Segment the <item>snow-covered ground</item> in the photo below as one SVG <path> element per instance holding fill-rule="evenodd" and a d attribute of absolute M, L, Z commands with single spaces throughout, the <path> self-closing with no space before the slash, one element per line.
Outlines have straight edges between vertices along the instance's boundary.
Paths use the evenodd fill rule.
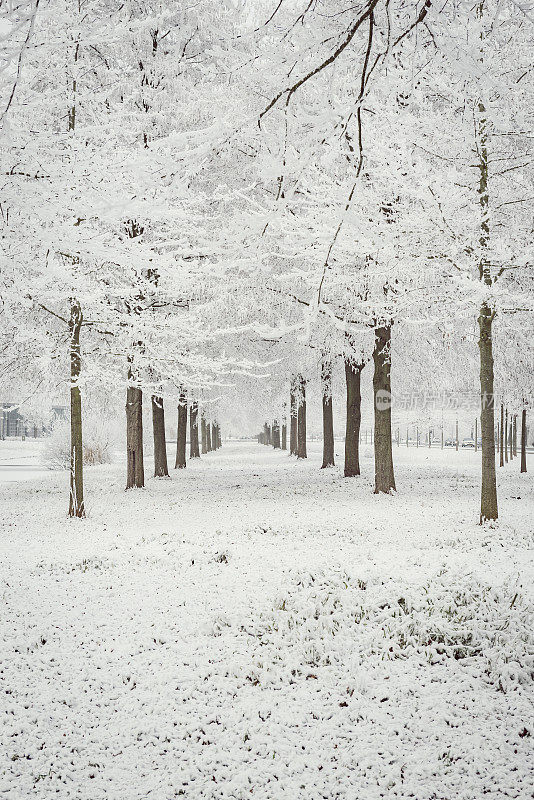
<path fill-rule="evenodd" d="M 167 479 L 148 479 L 145 490 L 125 492 L 121 464 L 86 469 L 88 520 L 66 520 L 66 474 L 51 472 L 31 481 L 0 485 L 3 611 L 0 675 L 3 722 L 0 775 L 0 796 L 15 800 L 37 797 L 88 800 L 170 800 L 177 797 L 282 800 L 413 798 L 420 800 L 475 800 L 532 797 L 533 788 L 533 563 L 534 495 L 532 475 L 520 475 L 518 459 L 499 471 L 501 520 L 496 527 L 477 526 L 480 452 L 395 448 L 398 493 L 394 496 L 373 496 L 371 448 L 364 448 L 362 477 L 344 480 L 340 468 L 319 470 L 319 444 L 313 444 L 307 463 L 254 443 L 229 443 Z"/>
<path fill-rule="evenodd" d="M 40 460 L 41 450 L 43 439 L 27 439 L 23 441 L 19 439 L 0 440 L 0 484 L 33 479 L 42 476 L 46 470 Z"/>

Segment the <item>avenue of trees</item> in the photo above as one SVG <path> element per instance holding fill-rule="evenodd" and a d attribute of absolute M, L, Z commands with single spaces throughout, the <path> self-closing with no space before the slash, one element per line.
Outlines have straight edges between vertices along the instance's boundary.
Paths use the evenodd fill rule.
<path fill-rule="evenodd" d="M 164 426 L 171 407 L 177 423 L 176 469 L 220 446 L 223 413 L 242 393 L 256 408 L 260 441 L 305 459 L 309 391 L 321 394 L 324 468 L 334 465 L 333 393 L 343 391 L 346 410 L 344 475 L 350 478 L 360 475 L 361 375 L 372 371 L 375 493 L 395 491 L 391 397 L 398 392 L 479 392 L 478 432 L 482 440 L 480 522 L 498 518 L 496 464 L 519 452 L 523 472 L 534 369 L 533 170 L 533 19 L 519 4 L 505 0 L 447 3 L 370 0 L 342 6 L 334 0 L 201 0 L 193 5 L 178 0 L 76 0 L 28 0 L 0 9 L 1 235 L 0 375 L 51 393 L 70 390 L 71 451 L 70 516 L 84 517 L 83 458 L 84 397 L 97 387 L 126 405 L 127 489 L 144 486 L 143 405 L 152 411 L 155 476 L 169 475 Z"/>

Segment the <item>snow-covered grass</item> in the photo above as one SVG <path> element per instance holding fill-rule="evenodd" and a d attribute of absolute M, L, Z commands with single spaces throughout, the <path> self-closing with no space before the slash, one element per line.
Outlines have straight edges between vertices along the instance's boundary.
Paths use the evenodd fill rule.
<path fill-rule="evenodd" d="M 373 496 L 370 447 L 361 478 L 343 479 L 340 468 L 319 470 L 319 445 L 313 443 L 307 463 L 253 443 L 230 443 L 166 479 L 148 479 L 146 490 L 125 492 L 122 465 L 97 466 L 86 471 L 89 518 L 83 522 L 65 519 L 67 475 L 49 474 L 34 482 L 0 487 L 2 509 L 2 655 L 3 741 L 0 789 L 9 800 L 34 797 L 91 800 L 170 800 L 174 798 L 259 798 L 263 800 L 411 798 L 429 800 L 528 798 L 532 792 L 534 650 L 532 605 L 534 493 L 531 475 L 519 475 L 518 460 L 499 471 L 501 520 L 496 527 L 477 526 L 479 453 L 396 448 L 398 494 L 394 496 Z"/>

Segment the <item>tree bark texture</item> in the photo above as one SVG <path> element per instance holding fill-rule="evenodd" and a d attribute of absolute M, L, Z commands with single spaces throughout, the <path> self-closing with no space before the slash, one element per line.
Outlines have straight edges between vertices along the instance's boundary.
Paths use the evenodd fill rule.
<path fill-rule="evenodd" d="M 212 451 L 211 432 L 211 424 L 207 422 L 206 425 L 206 441 L 207 451 L 210 452 Z"/>
<path fill-rule="evenodd" d="M 527 473 L 526 445 L 527 447 L 527 412 L 526 408 L 523 408 L 521 418 L 521 441 L 520 445 L 521 449 L 521 460 L 520 473 Z"/>
<path fill-rule="evenodd" d="M 297 401 L 298 405 L 297 410 L 297 458 L 302 459 L 307 458 L 306 425 L 306 380 L 300 375 L 299 382 L 299 389 Z"/>
<path fill-rule="evenodd" d="M 144 487 L 143 442 L 142 399 L 142 391 L 139 387 L 130 385 L 127 389 L 126 416 L 127 424 L 127 480 L 126 489 Z"/>
<path fill-rule="evenodd" d="M 279 422 L 274 419 L 272 429 L 272 445 L 274 449 L 280 449 L 281 444 L 280 437 L 280 429 Z"/>
<path fill-rule="evenodd" d="M 292 377 L 290 392 L 290 455 L 297 455 L 297 404 L 295 382 Z"/>
<path fill-rule="evenodd" d="M 187 396 L 185 391 L 181 390 L 179 395 L 178 410 L 177 437 L 177 445 L 176 452 L 175 469 L 181 469 L 186 468 L 186 449 L 187 427 Z"/>
<path fill-rule="evenodd" d="M 334 465 L 334 442 L 333 419 L 332 386 L 332 367 L 330 359 L 324 357 L 321 364 L 322 413 L 323 423 L 323 458 L 322 467 L 323 469 Z"/>
<path fill-rule="evenodd" d="M 163 398 L 158 396 L 153 395 L 151 399 L 152 407 L 153 438 L 154 442 L 154 477 L 168 477 L 169 473 L 168 470 L 166 446 L 164 411 Z"/>
<path fill-rule="evenodd" d="M 203 412 L 201 415 L 201 450 L 202 454 L 206 454 L 208 452 L 207 443 L 207 427 L 205 418 Z"/>
<path fill-rule="evenodd" d="M 479 319 L 480 384 L 481 394 L 481 415 L 482 467 L 481 502 L 480 522 L 498 519 L 498 511 L 495 459 L 494 414 L 494 375 L 492 341 L 492 329 L 493 313 L 487 304 L 483 303 L 480 310 Z"/>
<path fill-rule="evenodd" d="M 346 421 L 344 474 L 346 478 L 360 475 L 359 454 L 359 447 L 361 416 L 361 372 L 364 364 L 355 364 L 345 357 L 346 399 Z"/>
<path fill-rule="evenodd" d="M 200 458 L 198 423 L 198 402 L 192 402 L 190 406 L 189 416 L 190 424 L 190 458 Z"/>
<path fill-rule="evenodd" d="M 83 475 L 83 444 L 81 391 L 79 385 L 79 380 L 81 369 L 80 333 L 83 320 L 80 303 L 74 299 L 71 304 L 69 324 L 70 346 L 70 484 L 69 517 L 85 518 Z"/>
<path fill-rule="evenodd" d="M 392 448 L 391 413 L 391 379 L 390 375 L 391 365 L 391 324 L 375 327 L 375 338 L 373 354 L 374 368 L 373 383 L 374 405 L 374 447 L 375 469 L 375 493 L 389 493 L 396 488 L 394 474 Z"/>

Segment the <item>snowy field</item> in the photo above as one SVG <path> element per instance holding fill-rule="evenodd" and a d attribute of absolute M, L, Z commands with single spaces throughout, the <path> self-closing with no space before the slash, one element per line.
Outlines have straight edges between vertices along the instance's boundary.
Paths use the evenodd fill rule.
<path fill-rule="evenodd" d="M 0 675 L 3 723 L 0 777 L 0 796 L 14 800 L 33 798 L 77 798 L 84 800 L 170 800 L 177 797 L 282 800 L 413 798 L 417 800 L 497 800 L 533 797 L 533 561 L 534 495 L 532 475 L 520 475 L 518 459 L 499 471 L 501 520 L 497 527 L 477 526 L 480 452 L 395 448 L 398 495 L 373 496 L 371 447 L 364 448 L 363 477 L 344 480 L 340 467 L 320 471 L 319 444 L 312 445 L 309 461 L 296 463 L 284 453 L 247 442 L 227 444 L 168 479 L 148 479 L 146 489 L 125 493 L 122 464 L 86 470 L 89 518 L 84 522 L 66 519 L 66 474 L 51 472 L 33 480 L 0 484 L 3 612 Z M 338 464 L 342 464 L 342 445 L 337 442 Z"/>

